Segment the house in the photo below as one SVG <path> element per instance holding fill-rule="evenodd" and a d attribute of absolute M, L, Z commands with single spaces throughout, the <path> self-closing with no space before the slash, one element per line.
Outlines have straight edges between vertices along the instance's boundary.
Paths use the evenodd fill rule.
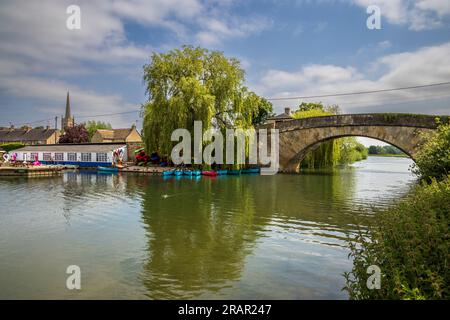
<path fill-rule="evenodd" d="M 138 131 L 136 130 L 136 126 L 133 125 L 131 128 L 121 129 L 98 129 L 94 134 L 91 140 L 92 143 L 142 143 L 142 138 Z"/>
<path fill-rule="evenodd" d="M 290 108 L 285 108 L 285 112 L 275 116 L 275 117 L 268 118 L 266 121 L 267 124 L 274 124 L 279 122 L 283 122 L 293 120 L 292 114 Z"/>
<path fill-rule="evenodd" d="M 119 160 L 126 162 L 127 160 L 127 148 L 126 144 L 120 143 L 103 143 L 99 144 L 91 143 L 87 143 L 83 144 L 62 144 L 26 146 L 9 152 L 10 156 L 17 154 L 16 160 L 31 162 L 35 161 L 37 156 L 38 161 L 45 164 L 77 165 L 81 167 L 111 166 Z"/>
<path fill-rule="evenodd" d="M 56 129 L 52 129 L 48 126 L 45 128 L 32 128 L 28 126 L 24 127 L 20 129 L 15 129 L 13 125 L 11 128 L 6 129 L 4 128 L 0 129 L 0 144 L 11 143 L 22 143 L 28 145 L 39 144 L 37 145 L 53 144 L 58 142 L 60 135 L 60 131 Z"/>

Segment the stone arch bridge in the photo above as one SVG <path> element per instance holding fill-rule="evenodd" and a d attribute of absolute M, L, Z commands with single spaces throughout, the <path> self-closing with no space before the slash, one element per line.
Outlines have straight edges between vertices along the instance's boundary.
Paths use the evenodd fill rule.
<path fill-rule="evenodd" d="M 349 114 L 347 115 L 323 116 L 319 117 L 300 119 L 295 119 L 264 125 L 263 128 L 275 128 L 279 130 L 279 171 L 289 173 L 298 172 L 300 163 L 307 153 L 318 147 L 321 143 L 332 139 L 350 136 L 359 136 L 377 139 L 395 146 L 404 152 L 413 159 L 417 151 L 417 147 L 423 140 L 421 133 L 430 132 L 437 128 L 436 116 L 408 114 Z"/>

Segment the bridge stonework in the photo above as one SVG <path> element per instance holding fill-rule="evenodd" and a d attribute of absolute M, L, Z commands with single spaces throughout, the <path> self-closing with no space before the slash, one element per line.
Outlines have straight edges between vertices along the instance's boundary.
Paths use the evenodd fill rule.
<path fill-rule="evenodd" d="M 423 133 L 429 133 L 437 128 L 436 116 L 401 114 L 354 114 L 352 115 L 346 115 L 328 116 L 300 119 L 286 121 L 263 126 L 266 128 L 275 128 L 279 130 L 279 172 L 294 173 L 299 171 L 299 166 L 306 154 L 316 148 L 323 142 L 337 138 L 351 136 L 361 136 L 380 140 L 393 145 L 405 152 L 409 156 L 414 159 L 418 147 L 423 140 Z"/>

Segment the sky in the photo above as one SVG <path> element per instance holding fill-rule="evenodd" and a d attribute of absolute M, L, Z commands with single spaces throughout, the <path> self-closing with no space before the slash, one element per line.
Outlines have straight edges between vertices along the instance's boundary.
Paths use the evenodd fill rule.
<path fill-rule="evenodd" d="M 0 126 L 31 124 L 35 126 L 54 125 L 54 117 L 63 115 L 65 106 L 66 91 L 70 91 L 72 112 L 77 123 L 93 120 L 110 122 L 114 127 L 129 127 L 134 123 L 141 127 L 140 108 L 147 98 L 143 81 L 143 65 L 149 63 L 152 52 L 163 52 L 185 45 L 201 46 L 213 50 L 222 50 L 227 57 L 237 57 L 246 73 L 246 86 L 267 99 L 330 94 L 395 88 L 450 82 L 450 0 L 250 0 L 244 1 L 160 0 L 44 1 L 0 0 Z M 301 102 L 321 102 L 327 105 L 339 105 L 343 113 L 401 112 L 435 114 L 450 114 L 450 84 L 431 87 L 382 93 L 312 99 L 273 101 L 275 112 L 280 113 L 284 107 L 295 108 Z M 78 5 L 81 12 L 81 29 L 67 29 L 66 22 L 70 15 L 66 11 L 69 5 Z M 369 5 L 379 6 L 381 16 L 381 29 L 368 29 L 366 22 L 370 15 L 366 12 Z M 102 116 L 104 113 L 129 113 Z"/>

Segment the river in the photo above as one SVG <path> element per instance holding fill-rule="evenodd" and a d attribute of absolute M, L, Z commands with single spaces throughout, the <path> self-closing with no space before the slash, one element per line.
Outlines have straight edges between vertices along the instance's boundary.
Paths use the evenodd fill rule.
<path fill-rule="evenodd" d="M 342 274 L 351 270 L 352 263 L 348 258 L 347 237 L 354 235 L 362 218 L 404 196 L 416 180 L 409 170 L 412 160 L 404 158 L 370 157 L 346 169 L 340 169 L 332 173 L 314 173 L 295 175 L 260 176 L 256 175 L 228 176 L 213 178 L 165 177 L 128 174 L 118 175 L 89 172 L 66 172 L 62 177 L 0 179 L 0 299 L 278 299 L 347 299 L 347 294 L 342 289 L 345 283 Z M 66 267 L 77 264 L 81 271 L 81 290 L 67 290 L 66 285 Z"/>

